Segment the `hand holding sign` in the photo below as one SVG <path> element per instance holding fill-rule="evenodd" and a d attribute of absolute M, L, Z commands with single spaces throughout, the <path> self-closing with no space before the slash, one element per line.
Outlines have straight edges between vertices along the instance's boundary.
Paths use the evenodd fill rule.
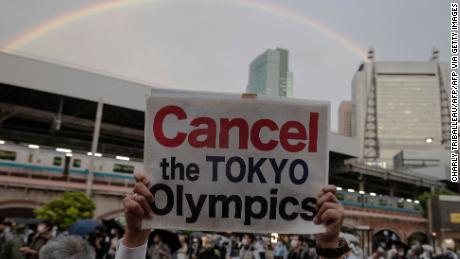
<path fill-rule="evenodd" d="M 145 218 L 154 218 L 149 203 L 153 203 L 154 198 L 148 189 L 150 182 L 149 178 L 144 175 L 140 175 L 136 174 L 135 177 L 136 182 L 132 193 L 126 195 L 123 201 L 126 224 L 126 230 L 125 237 L 123 241 L 125 246 L 130 247 L 137 247 L 145 243 L 151 230 L 141 230 L 142 220 Z"/>
<path fill-rule="evenodd" d="M 344 210 L 343 206 L 339 203 L 336 197 L 336 186 L 330 185 L 323 187 L 318 195 L 317 204 L 317 210 L 318 212 L 314 219 L 314 223 L 319 224 L 323 222 L 326 228 L 326 233 L 316 234 L 315 238 L 318 245 L 322 247 L 336 247 L 338 246 L 340 230 L 344 219 Z"/>

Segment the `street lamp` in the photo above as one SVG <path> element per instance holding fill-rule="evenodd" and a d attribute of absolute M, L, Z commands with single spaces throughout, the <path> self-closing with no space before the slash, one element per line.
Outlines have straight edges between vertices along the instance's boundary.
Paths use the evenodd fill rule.
<path fill-rule="evenodd" d="M 425 138 L 425 142 L 428 143 L 432 143 L 433 142 L 433 138 L 429 137 L 427 138 Z"/>
<path fill-rule="evenodd" d="M 436 253 L 436 238 L 437 234 L 436 232 L 432 232 L 432 241 L 433 251 L 435 255 Z"/>

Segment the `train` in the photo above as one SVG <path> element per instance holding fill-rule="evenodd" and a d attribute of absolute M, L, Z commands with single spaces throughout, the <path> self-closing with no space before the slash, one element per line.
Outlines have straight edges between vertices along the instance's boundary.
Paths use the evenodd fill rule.
<path fill-rule="evenodd" d="M 339 201 L 345 206 L 351 206 L 365 208 L 386 210 L 388 211 L 408 213 L 412 214 L 421 215 L 423 210 L 419 202 L 415 200 L 406 199 L 388 196 L 373 194 L 373 195 L 365 193 L 352 192 L 344 190 L 340 190 L 342 191 L 338 191 L 336 196 Z"/>
<path fill-rule="evenodd" d="M 93 170 L 95 182 L 102 182 L 118 184 L 126 184 L 132 182 L 134 173 L 142 173 L 144 169 L 142 161 L 125 161 L 117 159 L 114 157 L 94 156 L 90 153 L 75 152 L 67 149 L 59 148 L 54 149 L 35 145 L 24 145 L 3 143 L 0 147 L 0 172 L 18 174 L 26 174 L 53 178 L 54 177 L 64 177 L 71 180 L 85 180 L 89 172 L 90 168 Z"/>

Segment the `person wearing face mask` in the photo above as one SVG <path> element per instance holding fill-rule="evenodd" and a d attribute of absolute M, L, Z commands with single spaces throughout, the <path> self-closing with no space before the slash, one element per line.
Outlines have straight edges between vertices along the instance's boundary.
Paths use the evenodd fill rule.
<path fill-rule="evenodd" d="M 197 259 L 220 259 L 221 257 L 220 251 L 215 247 L 210 237 L 205 235 L 205 236 L 202 237 L 202 248 L 200 252 L 197 257 Z"/>
<path fill-rule="evenodd" d="M 244 234 L 242 240 L 242 246 L 240 250 L 240 258 L 243 259 L 260 259 L 260 257 L 256 250 L 254 246 L 254 242 L 255 236 L 252 234 Z"/>
<path fill-rule="evenodd" d="M 255 241 L 254 246 L 257 251 L 258 254 L 261 259 L 265 259 L 266 257 L 266 250 L 265 245 L 261 237 L 259 236 L 257 236 Z"/>
<path fill-rule="evenodd" d="M 179 241 L 181 245 L 181 246 L 177 251 L 177 259 L 188 259 L 188 255 L 187 253 L 189 249 L 188 248 L 188 241 L 186 236 L 184 235 L 179 235 Z"/>
<path fill-rule="evenodd" d="M 293 235 L 291 238 L 291 243 L 290 245 L 291 249 L 289 253 L 287 258 L 290 259 L 310 259 L 309 253 L 308 252 L 302 245 L 302 241 L 303 241 L 301 237 L 297 235 Z"/>
<path fill-rule="evenodd" d="M 197 258 L 200 253 L 202 249 L 202 245 L 200 241 L 197 237 L 195 237 L 192 239 L 192 243 L 190 249 L 190 251 L 189 252 L 192 259 L 197 259 Z"/>
<path fill-rule="evenodd" d="M 86 239 L 87 239 L 90 244 L 94 247 L 96 254 L 96 259 L 103 259 L 108 251 L 110 247 L 109 240 L 106 240 L 104 228 L 102 227 L 97 227 L 95 231 L 89 234 Z"/>
<path fill-rule="evenodd" d="M 273 254 L 274 258 L 275 259 L 282 259 L 286 258 L 288 252 L 287 249 L 286 245 L 280 240 L 278 240 L 275 246 Z"/>
<path fill-rule="evenodd" d="M 38 255 L 40 250 L 52 237 L 51 231 L 53 226 L 52 225 L 50 221 L 44 221 L 38 225 L 37 228 L 37 232 L 33 238 L 30 246 L 25 246 L 20 249 L 20 251 L 24 254 L 26 259 L 39 259 Z"/>
<path fill-rule="evenodd" d="M 171 253 L 171 251 L 167 244 L 163 242 L 161 237 L 159 234 L 155 234 L 153 239 L 153 243 L 154 243 L 149 250 L 150 259 L 170 259 L 172 258 Z"/>
<path fill-rule="evenodd" d="M 107 252 L 106 259 L 113 259 L 115 258 L 116 248 L 118 242 L 120 238 L 120 236 L 119 229 L 115 228 L 112 228 L 110 233 L 111 235 L 109 251 Z"/>

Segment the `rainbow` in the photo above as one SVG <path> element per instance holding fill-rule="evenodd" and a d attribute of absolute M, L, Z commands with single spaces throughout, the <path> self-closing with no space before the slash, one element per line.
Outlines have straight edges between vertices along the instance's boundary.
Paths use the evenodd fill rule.
<path fill-rule="evenodd" d="M 90 5 L 80 9 L 62 15 L 44 22 L 33 28 L 22 33 L 6 44 L 6 51 L 14 52 L 20 49 L 51 32 L 55 31 L 67 25 L 85 18 L 103 13 L 141 4 L 152 3 L 167 0 L 112 0 L 104 2 Z M 274 4 L 264 2 L 257 0 L 219 0 L 227 4 L 251 8 L 271 14 L 283 17 L 287 19 L 309 27 L 326 36 L 337 43 L 353 52 L 361 58 L 366 60 L 366 50 L 362 48 L 350 39 L 339 33 L 322 23 L 309 17 L 301 15 L 287 8 Z"/>

